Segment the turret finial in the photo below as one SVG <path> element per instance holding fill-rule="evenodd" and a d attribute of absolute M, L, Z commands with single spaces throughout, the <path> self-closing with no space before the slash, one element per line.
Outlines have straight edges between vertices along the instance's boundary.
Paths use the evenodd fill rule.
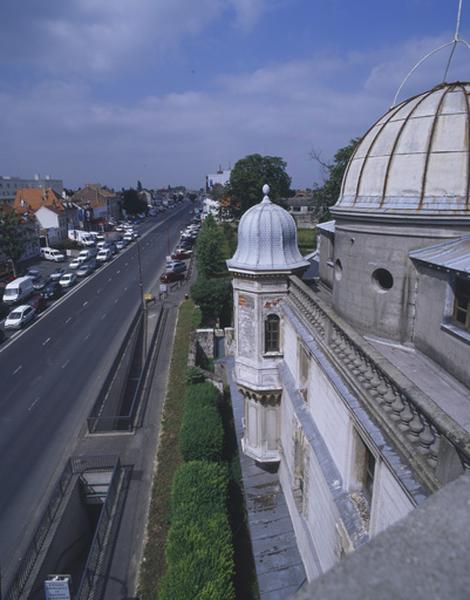
<path fill-rule="evenodd" d="M 269 194 L 270 190 L 270 186 L 266 184 L 264 184 L 262 190 L 264 195 L 263 200 L 264 203 L 270 202 Z"/>

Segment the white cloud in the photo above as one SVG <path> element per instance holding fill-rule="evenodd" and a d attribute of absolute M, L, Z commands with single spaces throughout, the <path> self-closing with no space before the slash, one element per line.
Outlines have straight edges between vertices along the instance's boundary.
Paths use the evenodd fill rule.
<path fill-rule="evenodd" d="M 8 114 L 9 118 L 2 128 L 1 162 L 6 173 L 26 175 L 36 172 L 47 172 L 65 179 L 66 185 L 75 186 L 95 179 L 114 186 L 131 185 L 139 178 L 147 185 L 185 184 L 200 187 L 205 174 L 221 163 L 226 165 L 249 153 L 257 152 L 281 156 L 286 159 L 295 185 L 309 185 L 319 175 L 307 154 L 312 147 L 321 150 L 326 159 L 351 138 L 362 134 L 388 107 L 400 81 L 413 61 L 436 40 L 418 40 L 388 50 L 383 49 L 369 55 L 319 56 L 312 59 L 269 65 L 254 72 L 221 78 L 211 91 L 188 91 L 148 97 L 130 106 L 95 100 L 90 86 L 51 81 L 35 87 L 32 94 L 0 93 L 0 114 Z M 421 75 L 411 81 L 405 94 L 409 95 L 438 83 L 442 72 L 428 66 Z M 464 55 L 456 60 L 456 73 L 464 66 Z"/>

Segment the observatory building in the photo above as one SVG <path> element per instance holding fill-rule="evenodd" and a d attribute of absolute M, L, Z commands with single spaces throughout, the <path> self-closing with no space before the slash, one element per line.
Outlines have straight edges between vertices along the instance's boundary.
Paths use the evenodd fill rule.
<path fill-rule="evenodd" d="M 279 480 L 286 499 L 298 547 L 309 580 L 313 580 L 348 554 L 400 519 L 470 467 L 470 83 L 443 84 L 393 107 L 369 129 L 358 145 L 345 173 L 340 197 L 331 211 L 335 220 L 319 225 L 319 279 L 309 286 L 301 279 L 307 264 L 298 251 L 295 224 L 289 213 L 269 201 L 269 187 L 264 188 L 265 199 L 245 213 L 239 224 L 237 251 L 227 265 L 233 276 L 235 343 L 235 381 L 244 399 L 243 450 L 260 469 L 277 465 Z"/>

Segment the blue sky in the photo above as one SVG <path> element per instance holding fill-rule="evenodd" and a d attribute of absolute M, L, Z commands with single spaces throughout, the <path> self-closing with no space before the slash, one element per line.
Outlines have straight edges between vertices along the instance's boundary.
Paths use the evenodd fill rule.
<path fill-rule="evenodd" d="M 390 105 L 398 85 L 412 65 L 428 51 L 453 37 L 458 0 L 359 0 L 95 0 L 1 0 L 0 7 L 0 174 L 27 176 L 39 173 L 63 178 L 66 185 L 72 187 L 96 180 L 116 187 L 135 185 L 137 178 L 150 187 L 180 184 L 200 188 L 206 175 L 220 164 L 225 167 L 253 151 L 284 157 L 295 187 L 310 186 L 322 176 L 308 154 L 314 148 L 327 160 L 353 136 L 360 136 Z M 441 82 L 447 54 L 443 52 L 424 66 L 405 87 L 403 98 Z M 460 46 L 449 79 L 470 80 L 470 51 Z M 470 0 L 464 0 L 462 35 L 470 30 Z"/>

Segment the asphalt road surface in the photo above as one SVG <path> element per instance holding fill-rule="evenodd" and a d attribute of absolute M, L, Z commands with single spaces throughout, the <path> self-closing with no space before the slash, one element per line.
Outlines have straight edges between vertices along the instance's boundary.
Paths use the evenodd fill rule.
<path fill-rule="evenodd" d="M 68 294 L 37 322 L 32 325 L 0 351 L 0 567 L 4 583 L 8 585 L 50 492 L 50 485 L 56 478 L 73 448 L 128 325 L 140 301 L 138 249 L 134 243 L 79 287 Z M 185 204 L 159 218 L 157 223 L 139 240 L 144 286 L 144 291 L 154 286 L 164 268 L 165 258 L 178 240 L 180 231 L 191 219 L 190 206 Z"/>

